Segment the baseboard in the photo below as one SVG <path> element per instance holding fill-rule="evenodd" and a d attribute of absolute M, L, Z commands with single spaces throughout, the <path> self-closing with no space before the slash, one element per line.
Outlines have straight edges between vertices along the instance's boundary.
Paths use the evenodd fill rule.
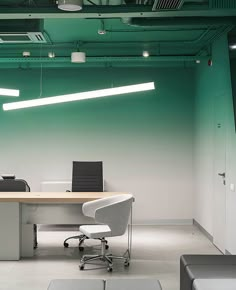
<path fill-rule="evenodd" d="M 158 225 L 156 226 L 164 225 L 169 226 L 188 225 L 192 225 L 193 223 L 193 219 L 159 219 L 157 220 L 149 220 L 143 221 L 135 220 L 133 221 L 133 225 L 147 225 Z"/>
<path fill-rule="evenodd" d="M 233 255 L 227 250 L 225 250 L 225 255 Z"/>
<path fill-rule="evenodd" d="M 176 226 L 193 225 L 193 219 L 162 219 L 158 220 L 138 221 L 133 221 L 133 225 L 136 226 Z M 79 227 L 79 225 L 38 225 L 38 230 L 41 231 L 78 231 Z"/>
<path fill-rule="evenodd" d="M 194 218 L 193 220 L 193 224 L 198 227 L 201 232 L 212 242 L 213 242 L 213 236 L 205 230 L 205 228 L 200 225 Z"/>

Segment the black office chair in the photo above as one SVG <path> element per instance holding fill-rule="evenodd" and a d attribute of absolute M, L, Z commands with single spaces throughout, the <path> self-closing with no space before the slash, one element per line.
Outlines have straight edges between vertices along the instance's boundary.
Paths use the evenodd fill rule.
<path fill-rule="evenodd" d="M 4 180 L 0 180 L 0 192 L 30 192 L 30 188 L 28 184 L 25 180 L 19 179 L 2 179 Z M 38 225 L 34 224 L 34 248 L 37 248 L 37 226 Z"/>
<path fill-rule="evenodd" d="M 72 182 L 72 192 L 103 192 L 103 166 L 102 161 L 74 161 L 73 163 Z M 71 239 L 79 239 L 79 250 L 83 251 L 83 247 L 80 246 L 87 237 L 84 235 L 77 235 L 67 238 L 64 242 L 64 247 L 69 247 L 69 243 L 67 241 Z"/>

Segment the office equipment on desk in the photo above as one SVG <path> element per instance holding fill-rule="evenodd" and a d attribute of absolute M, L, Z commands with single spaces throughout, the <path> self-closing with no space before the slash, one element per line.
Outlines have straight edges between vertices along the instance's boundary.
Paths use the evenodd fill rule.
<path fill-rule="evenodd" d="M 73 161 L 72 182 L 72 192 L 103 192 L 103 165 L 102 161 Z M 83 247 L 81 247 L 81 243 L 82 244 L 84 239 L 84 235 L 77 235 L 75 236 L 71 236 L 64 240 L 64 247 L 69 247 L 69 245 L 68 241 L 71 239 L 79 239 L 79 249 L 83 251 Z"/>
<path fill-rule="evenodd" d="M 8 179 L 4 179 L 0 180 L 0 192 L 29 192 L 30 190 L 30 188 L 28 184 L 25 180 L 21 179 L 17 179 L 7 178 Z"/>
<path fill-rule="evenodd" d="M 7 179 L 15 179 L 15 175 L 13 174 L 2 174 L 1 177 L 6 180 Z"/>
<path fill-rule="evenodd" d="M 67 188 L 71 188 L 72 184 L 72 181 L 70 180 L 50 180 L 46 181 L 42 181 L 40 184 L 40 191 L 43 192 L 65 192 L 69 189 Z"/>
<path fill-rule="evenodd" d="M 85 235 L 86 238 L 95 239 L 100 239 L 102 247 L 100 255 L 84 255 L 81 260 L 80 266 L 80 270 L 84 270 L 85 264 L 88 264 L 96 260 L 101 260 L 105 262 L 107 266 L 108 272 L 112 271 L 114 259 L 124 260 L 124 265 L 129 266 L 130 257 L 130 253 L 129 240 L 128 241 L 128 248 L 123 256 L 117 256 L 110 254 L 106 254 L 106 242 L 105 238 L 108 237 L 120 236 L 124 234 L 127 228 L 132 207 L 133 197 L 131 194 L 126 194 L 124 195 L 120 195 L 104 198 L 97 200 L 85 203 L 82 208 L 84 215 L 94 218 L 97 225 L 88 225 L 80 226 L 80 232 Z"/>
<path fill-rule="evenodd" d="M 33 248 L 34 244 L 34 233 L 33 229 L 35 224 L 43 224 L 48 225 L 57 223 L 66 225 L 68 224 L 73 225 L 94 223 L 93 218 L 85 217 L 82 212 L 82 204 L 86 202 L 106 197 L 123 194 L 122 192 L 0 192 L 0 245 L 5 245 L 0 248 L 0 260 L 18 260 L 22 257 L 32 257 L 34 254 Z"/>

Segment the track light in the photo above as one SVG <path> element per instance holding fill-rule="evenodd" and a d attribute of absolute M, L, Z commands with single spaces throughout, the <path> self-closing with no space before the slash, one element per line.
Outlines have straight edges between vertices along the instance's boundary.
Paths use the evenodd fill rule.
<path fill-rule="evenodd" d="M 52 50 L 51 52 L 48 52 L 48 57 L 51 58 L 55 58 L 55 54 Z"/>
<path fill-rule="evenodd" d="M 71 62 L 74 63 L 85 63 L 86 61 L 86 56 L 85 52 L 72 52 L 71 55 Z"/>
<path fill-rule="evenodd" d="M 39 106 L 48 105 L 67 102 L 78 101 L 88 99 L 98 98 L 124 94 L 151 90 L 155 90 L 155 86 L 154 82 L 144 83 L 140 84 L 124 86 L 99 90 L 71 94 L 56 96 L 52 97 L 29 100 L 17 102 L 7 103 L 3 104 L 3 110 L 5 111 Z"/>
<path fill-rule="evenodd" d="M 65 11 L 78 11 L 82 9 L 82 7 L 83 1 L 81 0 L 58 0 L 58 8 Z"/>
<path fill-rule="evenodd" d="M 147 51 L 143 51 L 143 57 L 147 58 L 148 56 L 149 58 L 149 52 Z"/>

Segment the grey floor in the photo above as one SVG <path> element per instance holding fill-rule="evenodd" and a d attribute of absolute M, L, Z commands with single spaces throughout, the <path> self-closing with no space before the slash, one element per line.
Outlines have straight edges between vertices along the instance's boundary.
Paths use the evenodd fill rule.
<path fill-rule="evenodd" d="M 0 289 L 9 290 L 17 289 L 22 290 L 46 290 L 49 283 L 52 279 L 64 278 L 67 279 L 92 278 L 123 277 L 131 278 L 135 277 L 144 278 L 150 277 L 159 279 L 164 290 L 179 290 L 179 259 L 182 254 L 221 254 L 208 239 L 194 226 L 135 226 L 133 230 L 132 260 L 129 268 L 124 268 L 122 263 L 118 262 L 114 265 L 113 273 L 109 273 L 104 269 L 91 269 L 80 271 L 78 266 L 81 255 L 77 247 L 76 241 L 71 242 L 69 249 L 63 249 L 62 243 L 64 238 L 71 235 L 76 234 L 76 232 L 67 231 L 62 228 L 56 229 L 56 231 L 49 228 L 45 229 L 41 228 L 38 234 L 39 247 L 35 252 L 35 257 L 12 262 L 0 261 Z M 110 249 L 114 254 L 120 254 L 125 250 L 127 242 L 126 240 L 127 236 L 109 239 Z M 90 241 L 84 253 L 99 252 L 99 246 Z"/>

